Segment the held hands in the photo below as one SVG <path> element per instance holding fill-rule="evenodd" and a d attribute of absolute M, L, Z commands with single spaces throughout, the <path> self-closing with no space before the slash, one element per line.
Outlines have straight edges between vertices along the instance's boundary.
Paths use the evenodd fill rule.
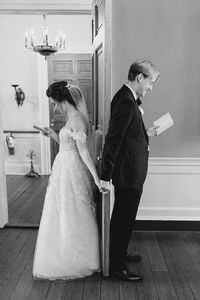
<path fill-rule="evenodd" d="M 101 187 L 102 191 L 102 193 L 106 194 L 110 191 L 111 187 L 111 185 L 110 181 L 106 181 L 100 180 Z"/>
<path fill-rule="evenodd" d="M 111 188 L 110 182 L 108 181 L 109 182 L 101 180 L 97 177 L 95 177 L 94 180 L 96 185 L 101 193 L 107 194 L 110 190 Z"/>
<path fill-rule="evenodd" d="M 147 131 L 147 135 L 150 137 L 157 136 L 158 135 L 157 130 L 160 126 L 152 126 L 154 127 L 150 127 Z"/>
<path fill-rule="evenodd" d="M 94 180 L 94 181 L 100 192 L 102 192 L 101 183 L 100 185 L 100 180 L 97 175 L 96 177 L 95 175 Z"/>

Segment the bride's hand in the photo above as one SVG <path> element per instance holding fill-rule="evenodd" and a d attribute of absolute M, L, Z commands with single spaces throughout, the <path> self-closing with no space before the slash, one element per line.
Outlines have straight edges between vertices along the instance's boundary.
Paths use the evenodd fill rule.
<path fill-rule="evenodd" d="M 94 181 L 100 192 L 102 192 L 101 183 L 100 185 L 100 180 L 97 176 L 96 178 L 95 176 Z"/>
<path fill-rule="evenodd" d="M 43 135 L 51 138 L 54 138 L 55 135 L 57 135 L 55 131 L 52 129 L 48 127 L 44 127 L 44 128 L 46 132 L 43 132 Z"/>

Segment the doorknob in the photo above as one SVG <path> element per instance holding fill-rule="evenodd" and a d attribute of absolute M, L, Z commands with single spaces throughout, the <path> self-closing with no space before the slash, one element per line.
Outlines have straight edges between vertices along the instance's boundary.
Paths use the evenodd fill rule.
<path fill-rule="evenodd" d="M 100 155 L 97 157 L 97 161 L 100 162 L 102 161 L 102 157 Z"/>
<path fill-rule="evenodd" d="M 100 151 L 98 156 L 97 157 L 97 161 L 100 162 L 102 161 L 102 151 Z"/>

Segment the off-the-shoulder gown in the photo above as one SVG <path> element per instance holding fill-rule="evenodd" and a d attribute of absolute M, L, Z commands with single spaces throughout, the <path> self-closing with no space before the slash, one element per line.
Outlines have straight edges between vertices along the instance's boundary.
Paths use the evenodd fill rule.
<path fill-rule="evenodd" d="M 45 197 L 43 209 L 36 245 L 33 264 L 33 275 L 35 279 L 48 279 L 52 280 L 59 279 L 72 279 L 79 278 L 90 275 L 100 270 L 99 240 L 98 229 L 95 214 L 95 208 L 93 196 L 91 175 L 88 169 L 82 160 L 76 144 L 76 139 L 85 144 L 87 136 L 82 132 L 76 132 L 66 126 L 61 129 L 59 134 L 60 140 L 60 149 L 54 161 Z"/>

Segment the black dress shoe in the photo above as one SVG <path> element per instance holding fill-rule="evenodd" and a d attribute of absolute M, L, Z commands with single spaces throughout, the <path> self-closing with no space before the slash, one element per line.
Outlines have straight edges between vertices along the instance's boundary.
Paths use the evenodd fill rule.
<path fill-rule="evenodd" d="M 125 281 L 138 282 L 142 281 L 143 279 L 143 277 L 139 275 L 133 273 L 129 270 L 126 268 L 127 269 L 115 270 L 111 270 L 110 273 L 110 277 L 114 277 Z"/>
<path fill-rule="evenodd" d="M 127 262 L 138 262 L 142 260 L 140 259 L 142 259 L 140 255 L 135 255 L 137 254 L 133 255 L 135 254 L 126 254 L 125 259 Z"/>

